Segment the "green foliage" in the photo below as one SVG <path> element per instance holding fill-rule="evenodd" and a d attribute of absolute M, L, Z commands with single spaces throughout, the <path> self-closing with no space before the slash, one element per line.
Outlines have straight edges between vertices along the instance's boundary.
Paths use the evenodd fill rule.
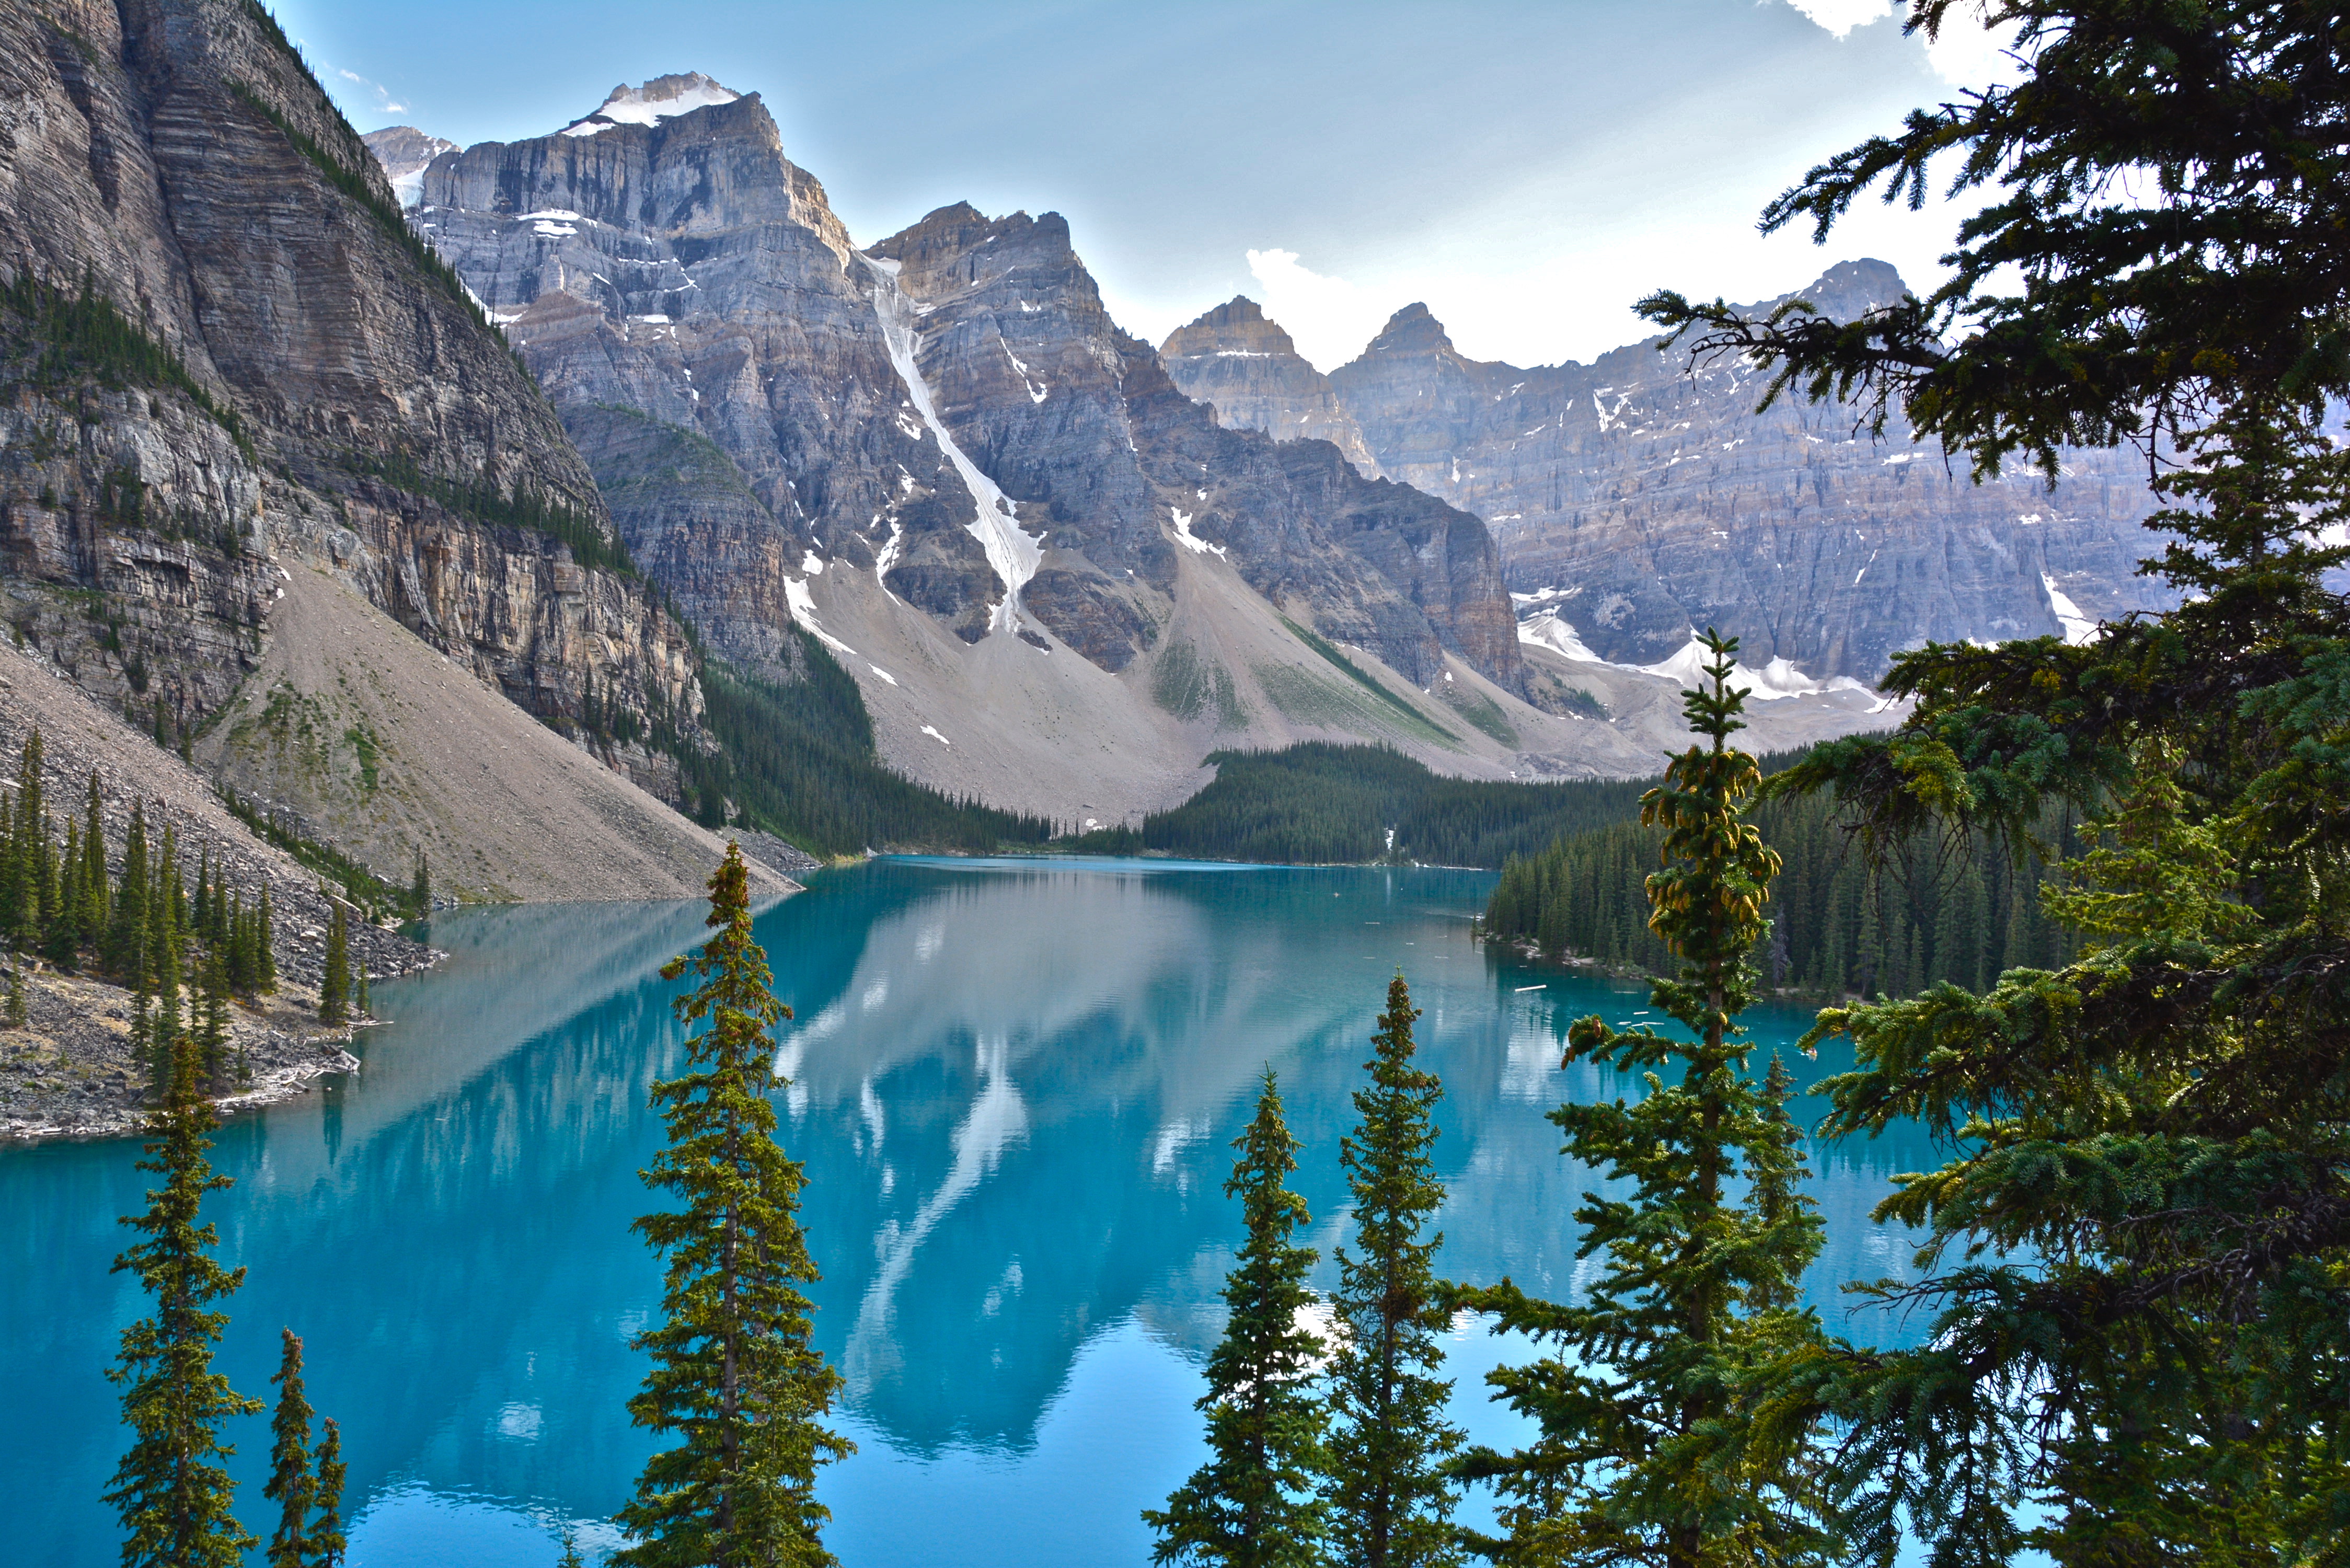
<path fill-rule="evenodd" d="M 199 1220 L 203 1196 L 232 1186 L 231 1179 L 213 1174 L 205 1157 L 216 1118 L 198 1090 L 195 1049 L 183 1040 L 175 1046 L 167 1093 L 149 1126 L 151 1137 L 137 1168 L 163 1177 L 144 1214 L 122 1220 L 141 1238 L 114 1261 L 113 1272 L 132 1273 L 154 1303 L 154 1314 L 127 1326 L 109 1378 L 122 1389 L 123 1418 L 135 1434 L 104 1500 L 119 1511 L 125 1533 L 123 1568 L 239 1568 L 244 1551 L 255 1543 L 233 1517 L 234 1484 L 224 1463 L 234 1451 L 220 1438 L 224 1420 L 259 1411 L 262 1402 L 238 1396 L 211 1362 L 228 1315 L 214 1307 L 242 1285 L 244 1270 L 224 1270 L 210 1254 L 219 1242 L 215 1226 Z"/>
<path fill-rule="evenodd" d="M 1205 759 L 1219 769 L 1215 781 L 1180 806 L 1147 816 L 1140 830 L 1100 830 L 1066 841 L 1075 850 L 1113 854 L 1165 853 L 1198 857 L 1305 864 L 1365 863 L 1388 858 L 1440 865 L 1499 867 L 1512 855 L 1531 854 L 1563 832 L 1628 817 L 1643 785 L 1627 781 L 1533 784 L 1446 778 L 1388 747 L 1306 742 L 1272 753 L 1217 752 Z"/>
<path fill-rule="evenodd" d="M 229 812 L 263 839 L 287 853 L 307 868 L 340 886 L 348 898 L 370 920 L 388 911 L 413 919 L 429 912 L 429 903 L 417 900 L 415 879 L 404 888 L 381 877 L 330 845 L 307 838 L 291 828 L 274 807 L 265 811 L 225 784 L 219 787 L 220 799 Z"/>
<path fill-rule="evenodd" d="M 342 1459 L 338 1424 L 330 1417 L 323 1423 L 324 1431 L 317 1452 L 314 1497 L 317 1516 L 306 1542 L 306 1568 L 342 1568 L 347 1546 L 339 1508 L 348 1469 Z"/>
<path fill-rule="evenodd" d="M 280 1389 L 272 1421 L 271 1478 L 265 1489 L 265 1497 L 280 1504 L 280 1522 L 268 1542 L 265 1557 L 269 1568 L 306 1568 L 308 1516 L 315 1498 L 316 1480 L 311 1469 L 310 1424 L 314 1411 L 305 1397 L 301 1340 L 288 1328 L 281 1330 L 281 1366 L 272 1378 Z"/>
<path fill-rule="evenodd" d="M 1651 317 L 1758 358 L 1805 395 L 1865 393 L 1971 456 L 1979 472 L 2022 451 L 2053 472 L 2060 442 L 2167 436 L 2183 461 L 2158 472 L 2163 554 L 2141 566 L 2186 591 L 2178 609 L 2105 625 L 2089 642 L 1927 648 L 1900 657 L 1885 688 L 1915 702 L 1896 733 L 1825 746 L 1774 787 L 1833 793 L 1873 853 L 1939 832 L 2023 838 L 2061 808 L 2086 815 L 2089 846 L 2046 906 L 2082 939 L 2066 962 L 2010 971 L 1980 993 L 1945 983 L 1909 1000 L 1824 1012 L 1817 1032 L 1851 1037 L 1856 1069 L 1827 1083 L 1835 1136 L 1917 1122 L 1938 1141 L 1941 1167 L 1903 1177 L 1878 1213 L 1923 1227 L 1922 1280 L 1892 1294 L 1932 1318 L 1919 1347 L 1892 1354 L 1829 1348 L 1791 1358 L 1776 1405 L 1849 1424 L 1834 1480 L 1856 1549 L 1889 1563 L 1907 1524 L 1942 1563 L 1998 1563 L 2032 1550 L 2061 1563 L 2342 1563 L 2350 1517 L 2350 607 L 2325 579 L 2349 562 L 2350 463 L 2322 430 L 2324 404 L 2350 391 L 2350 317 L 2334 239 L 2350 214 L 2350 78 L 2337 10 L 2295 3 L 2045 5 L 2012 0 L 1990 11 L 2022 26 L 2022 82 L 1935 109 L 1818 169 L 1767 216 L 1832 223 L 1870 183 L 1919 195 L 1928 163 L 1945 151 L 1998 199 L 1963 226 L 1950 287 L 1842 328 L 1800 313 L 1759 325 L 1659 296 Z M 1911 26 L 1940 26 L 1949 0 L 1915 0 Z"/>
<path fill-rule="evenodd" d="M 1720 302 L 1699 306 L 1667 290 L 1640 302 L 1641 313 L 1676 333 L 1697 332 L 1697 354 L 1742 353 L 1773 371 L 1769 391 L 1867 399 L 1878 429 L 1896 406 L 1917 431 L 1971 454 L 1980 473 L 2020 452 L 2054 479 L 2063 444 L 2108 445 L 2178 429 L 2199 410 L 2279 397 L 2312 412 L 2350 388 L 2350 283 L 2337 265 L 2333 238 L 2350 220 L 2350 144 L 2339 133 L 2350 95 L 2337 16 L 2302 0 L 2106 0 L 2067 5 L 2029 0 L 1911 0 L 1907 30 L 1931 34 L 1984 15 L 2017 29 L 2013 48 L 2034 66 L 2019 81 L 1910 112 L 1898 133 L 1876 137 L 1818 165 L 1764 211 L 1765 231 L 1807 221 L 1819 239 L 1869 191 L 1920 207 L 1940 166 L 1953 193 L 1980 189 L 1991 200 L 1960 225 L 1949 281 L 1923 301 L 1910 297 L 1840 325 L 1798 300 L 1757 321 Z"/>
<path fill-rule="evenodd" d="M 543 535 L 565 544 L 578 566 L 633 578 L 641 576 L 622 539 L 594 515 L 562 498 L 517 481 L 504 491 L 486 476 L 462 483 L 427 472 L 406 456 L 354 453 L 344 460 L 349 469 L 399 491 L 431 499 L 460 515 L 493 527 L 510 527 Z"/>
<path fill-rule="evenodd" d="M 1297 1324 L 1298 1314 L 1315 1300 L 1305 1282 L 1317 1255 L 1290 1239 L 1310 1218 L 1304 1199 L 1285 1186 L 1299 1146 L 1286 1126 L 1274 1072 L 1266 1067 L 1254 1118 L 1232 1146 L 1240 1152 L 1224 1193 L 1242 1201 L 1246 1239 L 1224 1285 L 1227 1327 L 1207 1366 L 1207 1389 L 1195 1407 L 1208 1416 L 1209 1460 L 1170 1497 L 1165 1511 L 1146 1510 L 1142 1517 L 1157 1534 L 1153 1562 L 1241 1568 L 1319 1568 L 1326 1513 L 1315 1485 L 1327 1467 L 1323 1440 L 1326 1412 L 1314 1384 L 1324 1341 Z"/>
<path fill-rule="evenodd" d="M 680 764 L 698 816 L 712 826 L 722 823 L 724 804 L 732 801 L 740 819 L 823 857 L 894 848 L 990 853 L 1007 846 L 1041 846 L 1051 836 L 1046 821 L 942 795 L 887 769 L 874 749 L 869 719 L 854 680 L 815 639 L 796 629 L 805 678 L 785 685 L 708 662 L 702 675 L 706 726 L 719 745 L 715 753 L 679 747 Z"/>
<path fill-rule="evenodd" d="M 1433 1110 L 1442 1093 L 1437 1076 L 1414 1065 L 1413 1022 L 1419 1017 L 1400 972 L 1392 981 L 1375 1036 L 1370 1085 L 1354 1094 L 1357 1127 L 1341 1145 L 1341 1164 L 1347 1175 L 1357 1246 L 1336 1250 L 1341 1282 L 1331 1301 L 1340 1342 L 1329 1371 L 1330 1465 L 1324 1490 L 1336 1559 L 1347 1568 L 1438 1568 L 1461 1560 L 1457 1533 L 1449 1521 L 1459 1485 L 1446 1469 L 1463 1435 L 1443 1419 L 1451 1381 L 1438 1377 L 1451 1309 L 1432 1269 L 1443 1235 L 1427 1231 L 1445 1195 L 1432 1166 Z"/>
<path fill-rule="evenodd" d="M 298 128 L 261 95 L 240 82 L 227 84 L 235 98 L 261 114 L 285 136 L 290 145 L 322 174 L 331 187 L 361 208 L 397 245 L 429 284 L 463 308 L 463 314 L 486 332 L 490 330 L 477 304 L 455 270 L 411 228 L 400 208 L 383 196 L 363 171 L 347 164 Z M 319 99 L 329 114 L 336 113 L 322 90 Z M 289 56 L 299 64 L 299 57 L 289 50 Z"/>
<path fill-rule="evenodd" d="M 1846 993 L 1907 995 L 1945 980 L 1980 990 L 2009 967 L 2050 967 L 2071 958 L 2078 940 L 2042 909 L 2045 869 L 1987 831 L 1893 843 L 1875 860 L 1851 845 L 1842 814 L 1833 802 L 1797 795 L 1752 804 L 1745 814 L 1783 859 L 1766 907 L 1773 927 L 1761 961 L 1770 985 L 1835 999 Z M 1640 823 L 1622 823 L 1565 836 L 1539 855 L 1510 862 L 1489 901 L 1482 930 L 1491 940 L 1530 943 L 1552 956 L 1577 955 L 1613 971 L 1656 971 L 1669 962 L 1663 940 L 1648 928 L 1645 877 L 1657 859 L 1660 832 Z M 2075 827 L 2061 810 L 2033 828 L 2035 838 L 2056 848 L 2079 846 Z"/>
<path fill-rule="evenodd" d="M 350 973 L 347 917 L 343 907 L 336 905 L 328 927 L 317 1011 L 319 1022 L 334 1026 L 350 1020 Z"/>
<path fill-rule="evenodd" d="M 711 881 L 710 941 L 663 969 L 671 980 L 691 972 L 702 982 L 675 1004 L 681 1022 L 709 1025 L 687 1042 L 687 1072 L 654 1085 L 650 1101 L 661 1113 L 668 1141 L 641 1176 L 649 1187 L 675 1195 L 684 1207 L 644 1215 L 633 1226 L 666 1261 L 662 1321 L 633 1341 L 654 1364 L 629 1407 L 634 1423 L 682 1439 L 650 1459 L 619 1521 L 634 1542 L 612 1561 L 644 1568 L 787 1563 L 822 1568 L 834 1561 L 819 1536 L 829 1513 L 815 1498 L 816 1471 L 854 1447 L 821 1424 L 841 1381 L 811 1344 L 810 1304 L 801 1287 L 818 1279 L 796 1218 L 804 1169 L 776 1145 L 771 1026 L 790 1012 L 772 993 L 765 954 L 752 939 L 745 865 L 733 845 Z"/>
<path fill-rule="evenodd" d="M 1430 721 L 1416 709 L 1361 669 L 1328 640 L 1284 616 L 1283 624 L 1300 640 L 1389 711 L 1387 717 L 1411 733 L 1446 745 L 1460 738 Z"/>
<path fill-rule="evenodd" d="M 36 385 L 58 387 L 91 380 L 113 389 L 139 387 L 177 391 L 227 432 L 250 463 L 259 459 L 239 416 L 194 379 L 176 354 L 128 317 L 86 277 L 78 292 L 71 294 L 38 280 L 26 267 L 0 288 L 0 313 L 6 313 L 8 340 L 34 355 L 21 374 Z M 136 504 L 130 518 L 119 515 L 120 499 L 110 491 L 102 497 L 101 510 L 117 521 L 136 521 Z"/>
<path fill-rule="evenodd" d="M 1497 1485 L 1503 1535 L 1473 1542 L 1495 1561 L 1513 1563 L 1776 1564 L 1831 1562 L 1835 1544 L 1821 1490 L 1817 1417 L 1779 1420 L 1768 1407 L 1768 1377 L 1783 1359 L 1823 1343 L 1815 1314 L 1794 1310 L 1801 1273 L 1820 1249 L 1824 1227 L 1794 1186 L 1804 1174 L 1798 1135 L 1784 1112 L 1792 1080 L 1776 1057 L 1763 1086 L 1749 1077 L 1738 1015 L 1756 996 L 1751 955 L 1767 929 L 1762 908 L 1780 861 L 1743 811 L 1762 775 L 1752 758 L 1728 746 L 1744 696 L 1728 686 L 1737 643 L 1707 631 L 1707 687 L 1686 694 L 1690 729 L 1711 741 L 1679 756 L 1642 802 L 1642 823 L 1661 832 L 1662 867 L 1647 879 L 1654 930 L 1680 962 L 1678 978 L 1655 980 L 1651 998 L 1689 1036 L 1612 1029 L 1595 1014 L 1573 1025 L 1565 1058 L 1641 1071 L 1648 1092 L 1638 1100 L 1563 1106 L 1551 1114 L 1574 1158 L 1634 1187 L 1628 1197 L 1586 1196 L 1578 1257 L 1604 1254 L 1606 1266 L 1579 1307 L 1533 1299 L 1511 1282 L 1460 1293 L 1460 1303 L 1496 1315 L 1496 1325 L 1556 1346 L 1553 1357 L 1489 1375 L 1501 1397 L 1538 1425 L 1539 1438 L 1514 1454 L 1472 1449 L 1462 1473 Z M 1731 1201 L 1731 1184 L 1742 1175 L 1748 1201 Z M 1681 1078 L 1669 1085 L 1659 1070 L 1678 1062 Z"/>

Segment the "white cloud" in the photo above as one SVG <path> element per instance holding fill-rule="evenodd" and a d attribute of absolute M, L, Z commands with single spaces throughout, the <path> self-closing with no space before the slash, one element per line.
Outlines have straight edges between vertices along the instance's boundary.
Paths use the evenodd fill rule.
<path fill-rule="evenodd" d="M 332 67 L 333 75 L 366 89 L 374 99 L 373 111 L 381 114 L 399 114 L 406 112 L 409 106 L 397 100 L 385 86 L 346 67 Z"/>
<path fill-rule="evenodd" d="M 1326 371 L 1356 358 L 1401 301 L 1388 301 L 1341 278 L 1315 274 L 1302 265 L 1297 253 L 1279 249 L 1250 250 L 1245 254 L 1266 315 L 1288 330 L 1302 356 Z"/>
<path fill-rule="evenodd" d="M 1985 28 L 1978 13 L 1959 7 L 1947 14 L 1938 38 L 1924 41 L 1929 62 L 1937 74 L 1952 86 L 1979 88 L 2015 83 L 2022 74 L 2017 61 L 2007 52 L 2013 47 L 2017 28 L 2012 23 L 1997 28 Z"/>
<path fill-rule="evenodd" d="M 1816 25 L 1839 38 L 1845 37 L 1854 29 L 1880 20 L 1893 14 L 1891 0 L 1789 0 L 1790 5 Z"/>

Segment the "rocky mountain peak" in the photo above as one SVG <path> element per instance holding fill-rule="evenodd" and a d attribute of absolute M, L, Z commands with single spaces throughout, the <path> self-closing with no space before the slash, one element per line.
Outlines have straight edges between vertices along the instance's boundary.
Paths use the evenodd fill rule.
<path fill-rule="evenodd" d="M 1415 302 L 1398 310 L 1365 350 L 1365 357 L 1386 354 L 1401 355 L 1450 354 L 1455 350 L 1441 323 L 1434 317 L 1424 303 Z"/>
<path fill-rule="evenodd" d="M 1852 320 L 1872 309 L 1893 304 L 1910 292 L 1896 268 L 1888 263 L 1874 258 L 1860 258 L 1836 264 L 1806 288 L 1757 305 L 1752 309 L 1764 312 L 1792 296 L 1805 299 L 1831 317 L 1842 321 Z"/>
<path fill-rule="evenodd" d="M 1209 311 L 1169 336 L 1159 353 L 1168 376 L 1186 396 L 1212 407 L 1218 423 L 1227 428 L 1259 430 L 1277 441 L 1320 440 L 1331 441 L 1357 471 L 1370 478 L 1380 472 L 1353 421 L 1341 407 L 1326 378 L 1297 353 L 1290 335 L 1243 295 Z"/>
<path fill-rule="evenodd" d="M 1257 303 L 1243 296 L 1217 306 L 1170 335 L 1160 348 L 1162 358 L 1170 360 L 1203 355 L 1232 357 L 1295 357 L 1295 342 L 1280 326 L 1267 318 Z"/>
<path fill-rule="evenodd" d="M 702 109 L 738 101 L 742 97 L 704 74 L 694 72 L 665 75 L 650 79 L 639 88 L 619 83 L 597 110 L 564 128 L 560 134 L 576 137 L 593 136 L 617 124 L 649 126 Z"/>
<path fill-rule="evenodd" d="M 458 150 L 454 142 L 428 134 L 416 128 L 403 125 L 384 128 L 366 134 L 360 140 L 382 167 L 402 208 L 419 205 L 424 171 L 437 156 Z"/>

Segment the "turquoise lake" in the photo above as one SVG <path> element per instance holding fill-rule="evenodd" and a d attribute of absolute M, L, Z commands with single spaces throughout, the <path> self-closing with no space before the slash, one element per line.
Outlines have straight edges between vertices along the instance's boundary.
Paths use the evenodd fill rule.
<path fill-rule="evenodd" d="M 1628 1092 L 1616 1075 L 1557 1065 L 1566 1025 L 1586 1012 L 1637 1021 L 1646 989 L 1528 966 L 1471 940 L 1492 875 L 1433 870 L 1289 870 L 1140 862 L 894 861 L 825 875 L 756 922 L 794 1020 L 781 1028 L 783 1139 L 810 1175 L 803 1219 L 819 1265 L 817 1341 L 848 1383 L 837 1424 L 859 1452 L 825 1474 L 830 1543 L 847 1568 L 1146 1563 L 1139 1509 L 1155 1504 L 1200 1461 L 1198 1394 L 1238 1214 L 1221 1190 L 1263 1064 L 1279 1069 L 1324 1261 L 1344 1232 L 1336 1151 L 1388 976 L 1399 966 L 1413 985 L 1423 1058 L 1448 1085 L 1440 1118 L 1446 1273 L 1568 1295 L 1597 1265 L 1576 1260 L 1573 1209 L 1595 1178 L 1560 1158 L 1552 1106 Z M 428 935 L 452 956 L 432 974 L 380 987 L 358 1076 L 223 1127 L 213 1158 L 236 1186 L 207 1200 L 225 1260 L 250 1269 L 220 1361 L 242 1393 L 266 1397 L 281 1324 L 306 1337 L 310 1399 L 343 1424 L 354 1568 L 552 1564 L 566 1525 L 593 1554 L 652 1445 L 623 1410 L 643 1370 L 628 1342 L 658 1305 L 659 1263 L 627 1228 L 650 1204 L 635 1174 L 659 1144 L 645 1089 L 681 1058 L 660 962 L 699 940 L 702 905 L 513 907 L 438 918 Z M 0 1513 L 0 1563 L 100 1568 L 119 1560 L 114 1518 L 99 1501 L 125 1438 L 104 1367 L 144 1299 L 108 1265 L 126 1242 L 115 1217 L 144 1207 L 135 1140 L 0 1150 L 0 1468 L 20 1501 Z M 1849 1314 L 1839 1283 L 1907 1272 L 1911 1242 L 1867 1220 L 1891 1176 L 1930 1158 L 1915 1135 L 1813 1151 L 1830 1245 L 1809 1283 L 1836 1332 L 1893 1344 L 1918 1325 Z M 1513 1421 L 1483 1400 L 1482 1372 L 1525 1352 L 1460 1323 L 1452 1345 L 1455 1417 L 1482 1441 L 1507 1441 Z M 265 1536 L 265 1414 L 239 1425 L 240 1517 Z M 1792 1044 L 1811 1016 L 1786 1007 L 1749 1015 L 1760 1047 Z M 1793 1061 L 1804 1083 L 1839 1064 Z"/>

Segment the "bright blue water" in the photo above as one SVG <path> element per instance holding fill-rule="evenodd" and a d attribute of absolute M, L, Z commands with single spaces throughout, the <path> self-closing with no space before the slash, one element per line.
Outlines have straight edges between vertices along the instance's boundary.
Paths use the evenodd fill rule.
<path fill-rule="evenodd" d="M 1400 965 L 1413 984 L 1425 1059 L 1441 1073 L 1447 1271 L 1566 1293 L 1593 1266 L 1575 1260 L 1571 1211 L 1591 1178 L 1560 1159 L 1549 1106 L 1619 1091 L 1612 1075 L 1557 1067 L 1565 1024 L 1586 1011 L 1637 1021 L 1644 990 L 1528 969 L 1468 937 L 1492 878 L 1482 873 L 1283 870 L 1163 864 L 894 861 L 825 877 L 757 921 L 795 1022 L 785 1026 L 785 1142 L 809 1167 L 806 1223 L 821 1268 L 817 1337 L 849 1385 L 839 1424 L 860 1449 L 823 1481 L 845 1568 L 1143 1563 L 1148 1542 L 1137 1518 L 1199 1462 L 1198 1367 L 1213 1338 L 1237 1214 L 1220 1190 L 1263 1064 L 1279 1068 L 1324 1255 L 1341 1233 L 1336 1148 L 1388 975 Z M 221 1361 L 241 1391 L 265 1397 L 281 1324 L 307 1337 L 310 1398 L 345 1430 L 355 1565 L 550 1564 L 564 1524 L 597 1547 L 650 1446 L 622 1409 L 642 1370 L 627 1344 L 658 1303 L 658 1264 L 626 1227 L 649 1202 L 635 1176 L 659 1141 L 644 1089 L 679 1059 L 659 963 L 699 938 L 699 905 L 484 909 L 434 921 L 446 966 L 375 994 L 395 1024 L 367 1033 L 358 1078 L 223 1128 L 213 1158 L 236 1187 L 209 1200 L 227 1260 L 250 1268 Z M 98 1501 L 124 1439 L 103 1367 L 143 1299 L 107 1265 L 125 1242 L 114 1217 L 143 1207 L 134 1143 L 120 1140 L 1 1153 L 0 1466 L 19 1501 L 0 1512 L 0 1563 L 98 1568 L 117 1560 L 113 1519 Z M 1903 1272 L 1909 1247 L 1866 1219 L 1891 1172 L 1922 1165 L 1925 1150 L 1893 1139 L 1814 1154 L 1831 1242 L 1812 1283 L 1843 1331 L 1885 1341 L 1902 1326 L 1846 1317 L 1836 1282 Z M 1485 1441 L 1513 1434 L 1477 1379 L 1513 1351 L 1464 1324 L 1454 1340 L 1455 1416 Z M 261 1526 L 265 1416 L 237 1431 L 244 1521 Z M 1787 1009 L 1752 1018 L 1764 1044 L 1792 1042 L 1809 1018 Z"/>

